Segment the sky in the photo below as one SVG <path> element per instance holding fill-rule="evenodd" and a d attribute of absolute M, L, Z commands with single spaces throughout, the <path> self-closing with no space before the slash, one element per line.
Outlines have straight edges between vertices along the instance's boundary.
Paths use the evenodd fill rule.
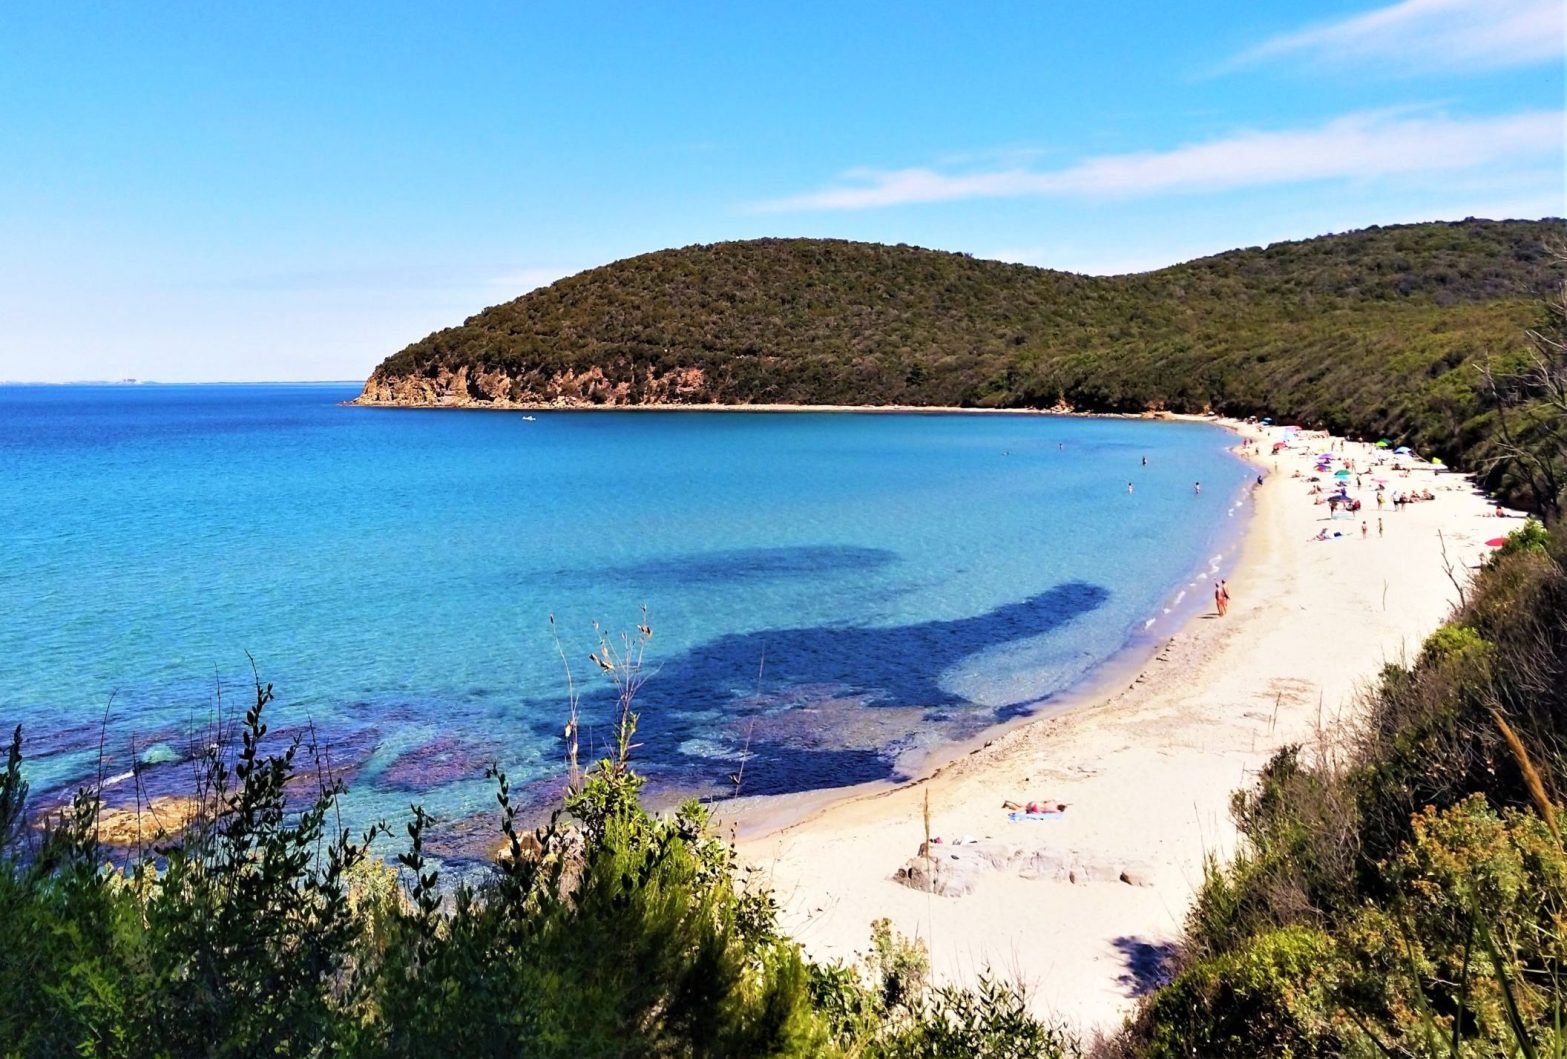
<path fill-rule="evenodd" d="M 661 248 L 763 236 L 833 237 L 913 244 L 1097 275 L 1145 270 L 1232 248 L 1411 220 L 1564 216 L 1564 6 L 1560 0 L 1096 2 L 635 2 L 120 4 L 17 0 L 0 10 L 0 381 L 136 378 L 167 381 L 358 379 L 409 341 L 567 274 Z"/>

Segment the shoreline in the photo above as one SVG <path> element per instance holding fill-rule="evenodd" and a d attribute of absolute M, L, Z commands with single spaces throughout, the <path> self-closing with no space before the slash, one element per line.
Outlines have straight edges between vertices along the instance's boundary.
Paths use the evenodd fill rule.
<path fill-rule="evenodd" d="M 720 808 L 716 818 L 737 830 L 740 860 L 761 871 L 782 906 L 781 926 L 814 957 L 851 959 L 867 946 L 871 920 L 887 916 L 899 932 L 925 941 L 938 979 L 970 981 L 987 968 L 1028 988 L 1035 1009 L 1087 1033 L 1113 1030 L 1177 940 L 1208 856 L 1232 857 L 1238 841 L 1228 801 L 1282 745 L 1342 737 L 1355 716 L 1354 697 L 1385 662 L 1408 657 L 1446 616 L 1457 596 L 1442 567 L 1440 529 L 1456 569 L 1465 570 L 1489 552 L 1482 540 L 1516 527 L 1496 520 L 1468 476 L 1419 465 L 1408 479 L 1388 474 L 1387 490 L 1432 487 L 1438 499 L 1403 511 L 1367 509 L 1350 521 L 1330 523 L 1308 492 L 1311 463 L 1294 447 L 1277 460 L 1259 453 L 1282 431 L 1206 416 L 1169 416 L 1225 426 L 1245 440 L 1264 440 L 1251 461 L 1266 472 L 1229 567 L 1235 599 L 1228 617 L 1192 613 L 1127 670 L 1098 673 L 1063 705 L 986 735 L 981 746 L 955 748 L 907 783 L 840 790 L 792 810 L 781 824 L 760 803 Z M 953 841 L 972 836 L 979 851 L 1040 852 L 1075 863 L 1076 883 L 1003 868 L 978 871 L 964 897 L 933 894 L 894 882 L 893 874 L 920 852 L 927 802 L 937 853 L 951 858 Z M 1068 812 L 1044 821 L 1009 822 L 1002 801 L 1066 801 Z M 1366 443 L 1348 442 L 1344 455 L 1368 462 L 1377 452 Z M 1359 518 L 1375 528 L 1379 514 L 1388 535 L 1359 539 Z M 1309 538 L 1329 525 L 1354 535 L 1323 543 Z M 1308 431 L 1314 453 L 1330 440 Z"/>
<path fill-rule="evenodd" d="M 1231 577 L 1241 559 L 1251 518 L 1255 517 L 1255 490 L 1246 486 L 1242 525 L 1225 539 L 1216 566 L 1200 565 L 1191 571 L 1192 581 L 1173 585 L 1169 608 L 1149 619 L 1149 626 L 1131 631 L 1113 651 L 1073 682 L 1036 703 L 1032 713 L 991 724 L 973 735 L 927 748 L 897 762 L 902 777 L 780 794 L 728 797 L 707 803 L 715 818 L 727 826 L 732 837 L 742 843 L 762 839 L 804 823 L 834 807 L 861 798 L 873 798 L 930 781 L 963 759 L 981 753 L 1018 730 L 1086 708 L 1134 683 L 1152 660 L 1201 615 L 1206 605 L 1199 590 L 1192 599 L 1178 600 L 1186 591 L 1213 576 Z M 1185 421 L 1226 427 L 1207 416 L 1178 416 Z M 1237 460 L 1261 470 L 1260 464 L 1232 450 Z M 1162 617 L 1168 621 L 1158 632 L 1151 627 Z"/>
<path fill-rule="evenodd" d="M 1205 604 L 1200 591 L 1193 599 L 1181 601 L 1184 591 L 1213 576 L 1232 576 L 1243 555 L 1248 530 L 1256 512 L 1256 489 L 1248 485 L 1229 511 L 1245 506 L 1241 527 L 1227 534 L 1215 566 L 1193 568 L 1191 581 L 1177 584 L 1169 607 L 1149 620 L 1144 628 L 1131 631 L 1117 648 L 1070 684 L 1040 701 L 1034 713 L 997 722 L 970 736 L 924 749 L 911 761 L 898 760 L 903 776 L 834 787 L 824 787 L 784 794 L 754 795 L 715 799 L 708 803 L 715 819 L 726 823 L 732 838 L 740 842 L 761 839 L 796 826 L 838 805 L 861 798 L 872 798 L 929 781 L 964 758 L 977 754 L 1019 729 L 1082 709 L 1136 681 L 1150 661 L 1202 614 Z M 1234 438 L 1245 439 L 1238 422 L 1209 414 L 1159 413 L 1159 421 L 1192 423 L 1222 428 Z M 1241 464 L 1266 473 L 1265 463 L 1230 446 L 1227 451 Z M 1149 416 L 1050 412 L 1044 414 L 1089 418 L 1141 419 Z M 1170 624 L 1158 631 L 1151 630 L 1160 617 L 1170 618 Z M 773 411 L 794 410 L 780 406 Z"/>
<path fill-rule="evenodd" d="M 713 403 L 653 402 L 630 404 L 555 404 L 544 402 L 406 402 L 364 401 L 357 398 L 339 403 L 339 407 L 403 410 L 444 410 L 449 411 L 587 413 L 658 413 L 662 412 L 783 414 L 816 413 L 846 414 L 1051 416 L 1118 419 L 1185 420 L 1215 423 L 1216 417 L 1196 414 L 1149 410 L 1137 413 L 1086 412 L 1063 406 L 1048 408 L 994 408 L 942 405 L 865 405 L 765 403 Z"/>

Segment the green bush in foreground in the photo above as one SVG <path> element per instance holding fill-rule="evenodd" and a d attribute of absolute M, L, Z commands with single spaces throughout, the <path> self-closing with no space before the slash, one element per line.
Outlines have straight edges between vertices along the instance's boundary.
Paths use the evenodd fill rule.
<path fill-rule="evenodd" d="M 1513 811 L 1498 815 L 1478 795 L 1443 813 L 1428 809 L 1415 820 L 1415 838 L 1387 868 L 1396 895 L 1391 901 L 1365 907 L 1345 931 L 1342 948 L 1346 960 L 1344 1006 L 1363 1014 L 1363 1029 L 1389 1050 L 1417 1051 L 1439 1042 L 1462 1041 L 1457 1055 L 1511 1055 L 1526 1040 L 1540 1047 L 1567 1047 L 1562 1025 L 1562 988 L 1567 985 L 1567 851 L 1537 814 Z"/>
<path fill-rule="evenodd" d="M 1299 924 L 1261 930 L 1184 969 L 1142 1011 L 1140 1054 L 1153 1059 L 1184 1057 L 1466 1056 L 1560 1055 L 1567 1045 L 1562 988 L 1567 985 L 1567 851 L 1537 815 L 1517 811 L 1498 815 L 1478 796 L 1444 812 L 1426 811 L 1415 822 L 1415 839 L 1383 868 L 1391 890 L 1385 901 L 1364 904 L 1333 933 Z"/>
<path fill-rule="evenodd" d="M 326 830 L 342 786 L 324 783 L 300 805 L 290 791 L 310 773 L 300 767 L 313 750 L 297 741 L 277 753 L 265 753 L 263 713 L 272 691 L 259 685 L 236 747 L 209 750 L 188 825 L 117 866 L 98 839 L 99 799 L 86 790 L 41 832 L 26 828 L 19 728 L 0 785 L 0 903 L 7 933 L 0 947 L 0 1056 L 647 1056 L 670 1057 L 861 1056 L 879 1059 L 988 1059 L 1075 1054 L 1074 1042 L 1031 1016 L 1017 990 L 989 981 L 972 991 L 931 985 L 923 950 L 878 924 L 864 968 L 812 964 L 778 931 L 772 897 L 743 878 L 730 848 L 709 835 L 703 810 L 694 803 L 665 818 L 647 814 L 638 801 L 641 781 L 627 761 L 636 722 L 625 698 L 619 754 L 590 770 L 567 799 L 565 811 L 536 833 L 518 832 L 506 777 L 495 772 L 502 832 L 510 853 L 482 883 L 446 886 L 423 850 L 431 820 L 416 807 L 397 870 L 369 856 L 381 828 L 359 838 Z"/>
<path fill-rule="evenodd" d="M 1257 1056 L 1309 1057 L 1338 1055 L 1331 1043 L 1331 996 L 1335 983 L 1332 939 L 1319 931 L 1293 925 L 1249 938 L 1237 949 L 1194 964 L 1159 992 L 1147 1014 L 1150 1036 L 1145 1054 L 1152 1059 L 1199 1057 L 1206 1059 L 1250 1059 Z"/>

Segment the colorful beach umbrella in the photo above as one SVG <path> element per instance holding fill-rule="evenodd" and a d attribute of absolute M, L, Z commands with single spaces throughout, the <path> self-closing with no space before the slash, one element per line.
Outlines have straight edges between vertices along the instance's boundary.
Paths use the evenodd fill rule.
<path fill-rule="evenodd" d="M 1493 538 L 1485 542 L 1487 546 L 1498 547 L 1505 545 L 1507 543 L 1507 539 L 1503 537 L 1499 537 L 1497 538 Z"/>
<path fill-rule="evenodd" d="M 1335 472 L 1335 477 L 1342 479 L 1346 479 L 1351 476 L 1351 472 L 1347 469 L 1343 469 Z"/>
<path fill-rule="evenodd" d="M 1433 456 L 1429 461 L 1430 464 L 1435 467 L 1444 467 L 1445 465 L 1441 459 Z"/>
<path fill-rule="evenodd" d="M 1375 443 L 1375 447 L 1385 449 L 1391 447 L 1391 442 L 1386 439 L 1381 439 Z"/>

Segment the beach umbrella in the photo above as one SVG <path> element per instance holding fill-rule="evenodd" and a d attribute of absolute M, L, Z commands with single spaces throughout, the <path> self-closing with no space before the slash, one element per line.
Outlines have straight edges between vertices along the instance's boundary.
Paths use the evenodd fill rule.
<path fill-rule="evenodd" d="M 1347 469 L 1343 469 L 1335 472 L 1335 477 L 1342 479 L 1346 479 L 1351 476 L 1351 472 Z"/>
<path fill-rule="evenodd" d="M 1444 467 L 1445 465 L 1441 459 L 1436 457 L 1432 457 L 1429 462 L 1434 467 Z"/>
<path fill-rule="evenodd" d="M 1375 443 L 1375 447 L 1385 449 L 1391 447 L 1391 442 L 1386 439 L 1381 439 Z"/>
<path fill-rule="evenodd" d="M 1487 546 L 1498 547 L 1505 545 L 1507 542 L 1506 538 L 1502 537 L 1493 538 L 1485 542 Z"/>
<path fill-rule="evenodd" d="M 1269 417 L 1265 417 L 1260 420 L 1263 425 L 1271 425 L 1274 421 Z"/>
<path fill-rule="evenodd" d="M 1393 450 L 1395 454 L 1404 455 L 1411 454 L 1412 450 L 1407 446 L 1401 446 Z"/>

